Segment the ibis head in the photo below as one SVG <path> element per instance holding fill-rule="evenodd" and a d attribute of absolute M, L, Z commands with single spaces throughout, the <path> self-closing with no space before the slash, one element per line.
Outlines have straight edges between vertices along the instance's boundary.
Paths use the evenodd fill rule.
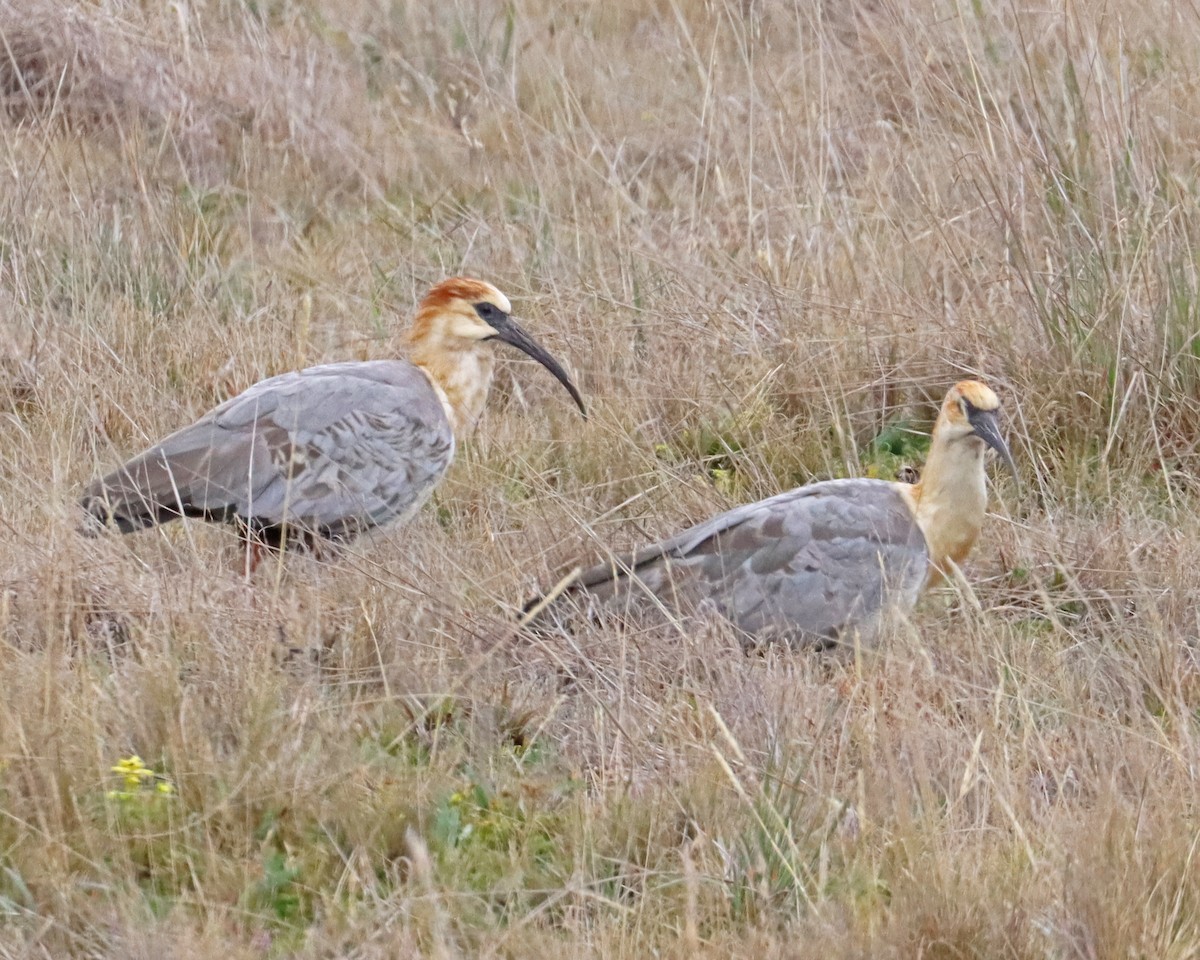
<path fill-rule="evenodd" d="M 948 391 L 933 431 L 931 446 L 920 481 L 910 488 L 914 512 L 929 546 L 933 569 L 930 583 L 935 582 L 967 557 L 981 530 L 987 506 L 985 471 L 985 454 L 988 447 L 994 449 L 1015 477 L 1016 469 L 1009 449 L 1000 433 L 998 419 L 1000 400 L 991 389 L 979 381 L 965 380 L 956 384 Z"/>
<path fill-rule="evenodd" d="M 998 416 L 1001 404 L 996 394 L 983 383 L 973 380 L 963 380 L 953 386 L 945 398 L 936 429 L 938 434 L 946 441 L 971 443 L 981 449 L 985 446 L 994 449 L 1015 478 L 1017 473 L 1011 453 L 999 430 Z"/>
<path fill-rule="evenodd" d="M 507 297 L 491 283 L 466 277 L 454 277 L 441 282 L 430 289 L 420 304 L 407 337 L 413 361 L 423 368 L 445 394 L 459 421 L 473 421 L 481 411 L 491 379 L 493 358 L 484 346 L 488 341 L 497 340 L 514 346 L 541 364 L 563 385 L 586 419 L 586 409 L 577 388 L 561 365 L 512 318 L 512 307 Z"/>

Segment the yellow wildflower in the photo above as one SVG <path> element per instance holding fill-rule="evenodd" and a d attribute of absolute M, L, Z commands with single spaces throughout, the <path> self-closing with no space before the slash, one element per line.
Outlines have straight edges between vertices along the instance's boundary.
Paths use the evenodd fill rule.
<path fill-rule="evenodd" d="M 153 771 L 146 767 L 143 760 L 137 755 L 133 755 L 121 760 L 111 768 L 112 772 L 117 773 L 123 776 L 127 788 L 137 788 L 143 780 L 154 777 Z"/>

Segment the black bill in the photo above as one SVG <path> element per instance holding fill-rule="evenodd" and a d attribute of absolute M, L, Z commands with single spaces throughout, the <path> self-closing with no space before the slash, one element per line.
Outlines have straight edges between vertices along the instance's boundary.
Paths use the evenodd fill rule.
<path fill-rule="evenodd" d="M 503 318 L 489 317 L 488 322 L 497 332 L 496 338 L 519 349 L 545 367 L 566 388 L 586 420 L 587 412 L 581 396 L 565 371 L 555 359 L 538 344 L 510 317 L 504 316 Z"/>
<path fill-rule="evenodd" d="M 986 411 L 971 407 L 968 416 L 968 420 L 977 436 L 996 451 L 1014 477 L 1017 478 L 1017 471 L 1010 451 L 999 431 L 997 416 L 995 411 Z"/>

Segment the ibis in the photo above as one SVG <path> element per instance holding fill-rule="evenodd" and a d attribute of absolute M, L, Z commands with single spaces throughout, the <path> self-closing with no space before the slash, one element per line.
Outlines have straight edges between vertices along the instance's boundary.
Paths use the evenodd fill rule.
<path fill-rule="evenodd" d="M 998 426 L 999 397 L 981 381 L 963 380 L 947 393 L 934 427 L 928 457 L 919 481 L 912 483 L 867 479 L 841 479 L 812 483 L 755 503 L 742 505 L 623 559 L 614 558 L 581 572 L 550 601 L 537 600 L 526 607 L 527 616 L 542 618 L 584 609 L 599 613 L 641 608 L 680 614 L 709 609 L 724 617 L 755 642 L 783 642 L 795 647 L 823 648 L 870 636 L 888 610 L 911 611 L 923 590 L 946 575 L 967 557 L 980 532 L 986 510 L 985 453 L 993 448 L 1015 477 L 1015 464 Z"/>
<path fill-rule="evenodd" d="M 257 565 L 263 551 L 298 542 L 318 550 L 325 543 L 346 541 L 366 531 L 412 517 L 446 473 L 461 437 L 472 428 L 482 412 L 492 382 L 495 359 L 492 340 L 515 346 L 542 365 L 564 386 L 586 419 L 582 397 L 562 366 L 513 319 L 510 301 L 491 283 L 457 276 L 438 283 L 424 296 L 404 337 L 407 358 L 322 364 L 262 380 L 88 485 L 81 498 L 91 533 L 107 525 L 125 534 L 184 517 L 233 523 L 247 544 L 247 573 Z"/>

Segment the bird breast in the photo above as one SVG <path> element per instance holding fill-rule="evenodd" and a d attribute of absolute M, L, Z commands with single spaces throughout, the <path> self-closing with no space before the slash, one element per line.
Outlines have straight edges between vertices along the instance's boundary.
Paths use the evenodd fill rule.
<path fill-rule="evenodd" d="M 456 434 L 471 429 L 482 413 L 494 374 L 494 358 L 489 348 L 447 351 L 421 364 L 420 368 L 428 378 L 436 393 Z"/>

